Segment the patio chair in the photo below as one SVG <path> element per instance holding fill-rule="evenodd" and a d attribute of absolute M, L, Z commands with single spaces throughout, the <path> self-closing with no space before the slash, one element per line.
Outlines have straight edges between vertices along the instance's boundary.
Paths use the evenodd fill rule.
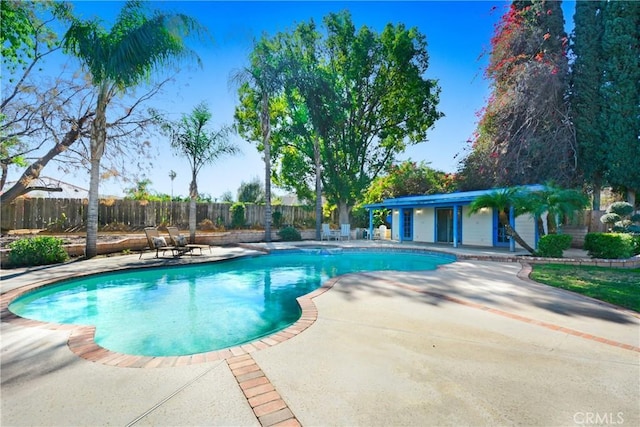
<path fill-rule="evenodd" d="M 348 240 L 350 240 L 351 235 L 350 224 L 341 224 L 340 234 L 340 238 L 341 240 L 345 238 Z"/>
<path fill-rule="evenodd" d="M 179 233 L 179 228 L 171 226 L 166 228 L 174 246 L 178 248 L 184 248 L 185 252 L 189 252 L 192 256 L 194 249 L 198 249 L 200 256 L 202 253 L 202 249 L 209 249 L 211 254 L 211 246 L 204 244 L 193 244 L 187 243 L 186 237 Z"/>
<path fill-rule="evenodd" d="M 336 230 L 331 230 L 330 225 L 327 223 L 323 223 L 322 225 L 321 240 L 325 240 L 324 239 L 328 240 L 333 239 L 337 240 L 340 236 L 340 231 Z"/>
<path fill-rule="evenodd" d="M 164 237 L 160 236 L 159 231 L 154 227 L 148 227 L 144 229 L 147 239 L 149 246 L 147 247 L 151 250 L 156 249 L 156 258 L 159 258 L 160 251 L 162 251 L 163 256 L 166 251 L 171 251 L 173 256 L 175 256 L 176 250 L 175 246 L 168 245 Z M 144 249 L 140 253 L 139 259 L 141 259 Z"/>

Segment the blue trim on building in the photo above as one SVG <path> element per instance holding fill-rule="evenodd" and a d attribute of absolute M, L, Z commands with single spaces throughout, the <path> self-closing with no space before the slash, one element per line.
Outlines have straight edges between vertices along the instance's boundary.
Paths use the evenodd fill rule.
<path fill-rule="evenodd" d="M 458 212 L 461 212 L 463 207 L 473 202 L 477 197 L 499 191 L 503 191 L 507 188 L 496 188 L 492 189 L 419 196 L 411 196 L 387 199 L 380 203 L 368 204 L 363 207 L 369 211 L 369 225 L 370 235 L 373 236 L 373 210 L 385 208 L 398 211 L 398 238 L 401 242 L 408 239 L 404 234 L 404 213 L 405 209 L 415 210 L 425 208 L 446 208 L 453 209 L 453 246 L 457 247 L 462 242 L 463 226 L 464 220 L 458 220 Z M 512 238 L 505 244 L 497 241 L 498 217 L 494 213 L 493 228 L 493 246 L 509 246 L 511 250 L 515 252 L 515 242 Z M 545 187 L 541 185 L 527 185 L 520 187 L 531 192 L 542 191 Z M 436 213 L 434 221 L 434 242 L 438 242 L 438 226 Z M 515 215 L 514 210 L 510 208 L 509 219 L 511 225 L 515 230 Z M 537 226 L 535 226 L 535 240 L 538 241 Z M 411 232 L 411 240 L 413 240 L 413 232 Z"/>
<path fill-rule="evenodd" d="M 507 190 L 504 188 L 498 188 L 494 189 L 449 193 L 419 196 L 411 196 L 387 199 L 380 203 L 364 205 L 364 209 L 380 209 L 382 208 L 397 209 L 401 207 L 407 207 L 418 208 L 422 207 L 453 206 L 454 204 L 463 205 L 468 205 L 479 196 L 492 193 L 496 191 Z M 545 187 L 541 185 L 528 185 L 521 188 L 531 191 L 541 191 Z"/>

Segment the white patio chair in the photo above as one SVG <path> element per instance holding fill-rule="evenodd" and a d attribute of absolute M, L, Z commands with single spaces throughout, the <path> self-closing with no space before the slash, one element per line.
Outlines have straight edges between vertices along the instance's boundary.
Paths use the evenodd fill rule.
<path fill-rule="evenodd" d="M 350 224 L 341 224 L 340 234 L 340 238 L 341 240 L 345 238 L 348 240 L 350 240 L 351 235 Z"/>
<path fill-rule="evenodd" d="M 330 225 L 327 223 L 323 223 L 322 225 L 321 240 L 325 240 L 324 239 L 328 240 L 333 239 L 337 240 L 340 236 L 340 232 L 336 230 L 331 230 Z"/>

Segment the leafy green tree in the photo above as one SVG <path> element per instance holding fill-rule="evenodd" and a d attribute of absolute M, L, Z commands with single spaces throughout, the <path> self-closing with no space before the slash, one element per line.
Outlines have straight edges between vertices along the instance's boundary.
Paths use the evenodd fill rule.
<path fill-rule="evenodd" d="M 416 144 L 426 140 L 427 132 L 442 115 L 436 108 L 439 100 L 439 88 L 436 81 L 425 78 L 428 67 L 428 57 L 426 39 L 416 28 L 407 29 L 403 24 L 393 25 L 388 23 L 381 34 L 377 34 L 364 25 L 357 31 L 348 12 L 336 14 L 332 13 L 323 19 L 327 34 L 324 41 L 326 66 L 334 77 L 332 91 L 337 101 L 324 143 L 323 173 L 324 193 L 329 201 L 337 204 L 341 223 L 349 223 L 349 212 L 373 179 L 390 165 L 395 155 L 402 152 L 408 144 Z"/>
<path fill-rule="evenodd" d="M 100 162 L 105 151 L 107 140 L 107 108 L 115 95 L 135 87 L 148 80 L 152 72 L 174 61 L 197 57 L 185 44 L 185 39 L 194 34 L 201 34 L 203 30 L 196 20 L 183 14 L 149 13 L 144 9 L 144 3 L 137 1 L 129 1 L 123 7 L 109 32 L 96 21 L 84 21 L 74 18 L 65 38 L 65 48 L 80 60 L 90 74 L 91 81 L 97 90 L 97 99 L 95 113 L 91 128 L 90 145 L 90 161 L 91 165 L 87 219 L 86 257 L 91 258 L 97 254 L 98 194 L 100 175 Z"/>
<path fill-rule="evenodd" d="M 505 225 L 505 230 L 508 236 L 512 238 L 522 247 L 532 254 L 535 254 L 535 249 L 530 246 L 517 232 L 510 224 L 508 214 L 509 210 L 513 207 L 514 211 L 516 217 L 526 212 L 524 199 L 526 196 L 519 187 L 512 187 L 504 189 L 498 190 L 479 196 L 469 205 L 469 215 L 476 213 L 483 208 L 489 208 L 493 209 L 499 213 L 500 222 Z"/>
<path fill-rule="evenodd" d="M 450 192 L 454 190 L 454 184 L 452 178 L 446 173 L 432 169 L 423 162 L 419 164 L 409 160 L 396 165 L 392 165 L 388 170 L 387 174 L 374 179 L 364 195 L 363 203 L 379 203 L 385 199 L 413 195 L 424 195 Z"/>
<path fill-rule="evenodd" d="M 263 203 L 265 199 L 265 190 L 263 185 L 259 178 L 255 177 L 254 179 L 248 182 L 243 181 L 238 189 L 237 196 L 237 201 L 244 203 Z"/>
<path fill-rule="evenodd" d="M 230 127 L 224 126 L 215 131 L 207 130 L 212 118 L 212 114 L 208 106 L 204 103 L 199 103 L 189 115 L 183 115 L 181 119 L 175 123 L 164 122 L 162 126 L 165 133 L 169 135 L 172 147 L 180 154 L 186 157 L 191 168 L 191 180 L 189 190 L 190 201 L 189 216 L 190 242 L 195 242 L 196 222 L 196 203 L 199 197 L 197 182 L 198 173 L 206 165 L 214 162 L 224 155 L 231 155 L 239 152 L 239 148 L 229 141 L 229 136 L 232 131 Z"/>
<path fill-rule="evenodd" d="M 47 55 L 53 51 L 59 49 L 57 35 L 38 16 L 40 12 L 49 12 L 63 18 L 69 14 L 70 7 L 68 2 L 38 1 L 21 1 L 3 0 L 0 5 L 0 13 L 2 17 L 0 21 L 0 39 L 2 43 L 0 49 L 3 65 L 12 75 L 20 68 L 24 70 L 34 67 L 34 59 L 40 55 Z"/>
<path fill-rule="evenodd" d="M 297 127 L 300 140 L 283 148 L 279 176 L 285 182 L 298 183 L 298 194 L 310 195 L 315 192 L 309 188 L 315 174 L 316 196 L 321 180 L 323 193 L 330 203 L 339 206 L 340 223 L 349 223 L 349 213 L 371 181 L 393 162 L 395 155 L 403 151 L 407 145 L 425 141 L 427 131 L 441 115 L 436 109 L 439 93 L 438 83 L 424 77 L 428 67 L 428 57 L 425 37 L 414 28 L 408 29 L 403 25 L 387 25 L 380 35 L 365 26 L 357 31 L 348 12 L 338 14 L 330 14 L 324 19 L 325 37 L 320 36 L 313 24 L 301 24 L 293 34 L 282 34 L 277 38 L 285 54 L 280 56 L 280 64 L 286 65 L 287 73 L 283 88 L 288 101 L 282 111 L 289 119 L 281 121 Z"/>
<path fill-rule="evenodd" d="M 602 66 L 605 56 L 602 45 L 603 27 L 602 13 L 605 1 L 584 1 L 576 3 L 572 50 L 575 60 L 572 67 L 571 80 L 571 106 L 578 150 L 578 164 L 586 182 L 593 188 L 593 210 L 600 210 L 600 192 L 603 185 L 607 183 L 608 170 L 606 137 L 603 122 L 601 118 L 603 105 L 600 90 L 602 83 Z"/>
<path fill-rule="evenodd" d="M 640 190 L 640 169 L 638 165 L 640 157 L 640 60 L 640 2 L 632 1 L 611 1 L 606 3 L 602 16 L 603 21 L 602 50 L 606 53 L 603 65 L 603 82 L 600 87 L 602 99 L 601 122 L 603 127 L 608 164 L 608 177 L 610 185 L 626 189 L 628 202 L 635 206 L 636 193 Z"/>
<path fill-rule="evenodd" d="M 222 195 L 221 197 L 221 201 L 225 203 L 231 203 L 234 201 L 233 196 L 234 195 L 230 192 L 232 191 L 225 191 Z"/>

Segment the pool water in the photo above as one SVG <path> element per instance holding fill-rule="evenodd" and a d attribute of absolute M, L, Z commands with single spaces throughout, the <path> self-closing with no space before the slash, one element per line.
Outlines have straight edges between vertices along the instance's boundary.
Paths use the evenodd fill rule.
<path fill-rule="evenodd" d="M 204 264 L 174 267 L 132 270 L 105 274 L 67 281 L 28 293 L 11 303 L 9 309 L 18 316 L 48 322 L 96 326 L 95 342 L 111 351 L 144 356 L 174 356 L 201 353 L 243 344 L 279 331 L 296 322 L 302 313 L 295 298 L 312 292 L 331 277 L 351 272 L 382 270 L 400 270 L 409 271 L 434 269 L 439 265 L 455 261 L 452 257 L 418 253 L 365 251 L 330 254 L 302 252 L 283 253 Z"/>

